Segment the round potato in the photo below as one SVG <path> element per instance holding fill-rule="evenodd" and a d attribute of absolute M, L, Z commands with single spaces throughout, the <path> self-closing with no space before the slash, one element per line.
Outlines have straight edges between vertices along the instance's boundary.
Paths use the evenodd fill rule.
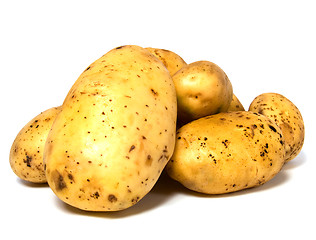
<path fill-rule="evenodd" d="M 227 112 L 236 111 L 245 111 L 245 110 L 242 104 L 236 96 L 237 95 L 233 94 L 233 97 L 229 107 L 227 110 Z"/>
<path fill-rule="evenodd" d="M 168 50 L 155 48 L 149 48 L 151 47 L 145 49 L 147 50 L 153 54 L 160 60 L 162 61 L 165 66 L 168 70 L 171 76 L 173 75 L 179 70 L 183 67 L 187 65 L 186 63 L 180 56 L 173 52 Z"/>
<path fill-rule="evenodd" d="M 280 128 L 283 134 L 284 138 L 286 155 L 285 156 L 285 161 L 287 162 L 293 159 L 298 155 L 302 148 L 304 141 L 305 131 L 303 119 L 301 114 L 298 108 L 288 99 L 282 95 L 277 93 L 263 93 L 255 98 L 250 105 L 249 110 L 255 112 L 262 114 L 266 116 L 275 122 Z"/>
<path fill-rule="evenodd" d="M 233 94 L 232 85 L 226 74 L 220 67 L 213 63 L 208 61 L 199 61 L 187 65 L 180 70 L 172 77 L 176 88 L 178 104 L 178 122 L 182 125 L 196 119 L 209 115 L 227 111 L 231 103 Z"/>
<path fill-rule="evenodd" d="M 232 192 L 261 185 L 274 177 L 281 169 L 284 163 L 284 158 L 285 152 L 283 138 L 280 129 L 275 123 L 265 116 L 251 112 L 242 111 L 238 112 L 233 112 L 221 113 L 205 117 L 191 122 L 179 129 L 177 133 L 177 139 L 174 153 L 166 168 L 168 175 L 190 189 L 199 192 L 209 194 L 220 194 Z"/>
<path fill-rule="evenodd" d="M 43 153 L 46 140 L 51 127 L 57 115 L 60 111 L 60 107 L 55 107 L 47 110 L 41 113 L 34 118 L 23 127 L 18 134 L 15 139 L 11 147 L 9 159 L 11 167 L 15 174 L 20 178 L 26 181 L 36 183 L 46 183 L 46 178 L 45 173 L 43 165 Z"/>

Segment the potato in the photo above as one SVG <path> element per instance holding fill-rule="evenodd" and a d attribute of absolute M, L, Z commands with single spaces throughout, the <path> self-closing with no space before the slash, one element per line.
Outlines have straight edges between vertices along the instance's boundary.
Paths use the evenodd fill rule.
<path fill-rule="evenodd" d="M 285 161 L 287 162 L 295 158 L 299 153 L 303 147 L 305 132 L 304 124 L 302 116 L 298 108 L 288 99 L 282 95 L 277 93 L 263 93 L 255 98 L 250 105 L 249 110 L 255 112 L 262 114 L 266 116 L 275 122 L 280 128 L 284 137 L 286 155 L 285 156 Z"/>
<path fill-rule="evenodd" d="M 237 95 L 233 94 L 233 97 L 229 107 L 227 110 L 227 112 L 234 111 L 245 111 L 245 110 L 242 104 L 236 96 Z"/>
<path fill-rule="evenodd" d="M 256 113 L 239 111 L 239 112 L 220 113 L 202 118 L 185 125 L 178 130 L 176 144 L 174 154 L 167 165 L 166 169 L 169 176 L 182 184 L 189 189 L 199 192 L 209 194 L 220 194 L 232 192 L 261 185 L 274 177 L 281 169 L 284 163 L 284 158 L 285 152 L 283 138 L 281 131 L 277 125 L 265 116 Z"/>
<path fill-rule="evenodd" d="M 178 106 L 178 118 L 180 125 L 202 117 L 221 112 L 225 112 L 229 107 L 233 97 L 232 85 L 224 71 L 214 63 L 206 61 L 199 61 L 187 65 L 177 72 L 173 77 L 174 82 L 177 94 Z"/>
<path fill-rule="evenodd" d="M 153 48 L 148 47 L 146 49 L 156 56 L 159 60 L 161 60 L 166 67 L 170 73 L 171 77 L 173 75 L 179 70 L 183 67 L 187 65 L 186 63 L 180 56 L 173 52 L 168 50 L 163 49 Z"/>
<path fill-rule="evenodd" d="M 170 74 L 163 64 L 153 55 L 142 47 L 127 45 L 112 50 L 90 65 L 80 76 L 69 92 L 55 121 L 49 134 L 45 148 L 44 157 L 46 168 L 47 181 L 54 192 L 61 200 L 79 209 L 93 211 L 116 211 L 125 209 L 135 204 L 145 196 L 153 187 L 174 150 L 176 121 L 176 93 Z"/>
<path fill-rule="evenodd" d="M 60 111 L 60 107 L 55 107 L 47 110 L 41 113 L 34 118 L 25 125 L 20 131 L 16 137 L 11 147 L 9 159 L 11 168 L 18 177 L 26 181 L 34 183 L 46 183 L 46 178 L 43 163 L 43 156 L 44 146 L 50 129 L 52 125 L 55 118 Z"/>

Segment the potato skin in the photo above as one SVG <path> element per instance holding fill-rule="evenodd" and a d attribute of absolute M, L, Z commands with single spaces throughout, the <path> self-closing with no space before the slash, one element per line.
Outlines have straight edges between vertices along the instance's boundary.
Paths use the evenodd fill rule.
<path fill-rule="evenodd" d="M 148 48 L 145 49 L 147 50 L 157 57 L 160 61 L 161 60 L 166 67 L 170 73 L 171 77 L 172 76 L 179 70 L 183 67 L 187 65 L 186 63 L 180 56 L 173 52 L 169 50 L 148 47 Z"/>
<path fill-rule="evenodd" d="M 189 189 L 199 192 L 209 194 L 223 194 L 257 186 L 262 184 L 268 181 L 280 171 L 284 163 L 284 155 L 285 153 L 283 139 L 281 132 L 277 125 L 265 116 L 251 112 L 242 111 L 236 112 L 220 113 L 202 118 L 185 125 L 177 131 L 177 139 L 174 154 L 167 165 L 166 169 L 169 176 L 182 184 Z"/>
<path fill-rule="evenodd" d="M 9 157 L 10 165 L 14 173 L 20 178 L 26 181 L 34 183 L 46 183 L 46 179 L 43 162 L 43 155 L 45 143 L 50 129 L 57 115 L 60 111 L 60 107 L 54 107 L 42 112 L 26 124 L 20 131 L 16 137 L 13 143 L 11 148 Z"/>
<path fill-rule="evenodd" d="M 233 94 L 233 97 L 229 107 L 227 110 L 227 112 L 236 111 L 245 111 L 245 110 L 242 104 L 236 96 L 237 95 Z"/>
<path fill-rule="evenodd" d="M 213 63 L 208 61 L 199 61 L 187 65 L 177 72 L 173 77 L 174 82 L 177 94 L 178 106 L 178 120 L 180 125 L 205 116 L 227 111 L 233 96 L 232 85 L 226 74 L 220 67 Z"/>
<path fill-rule="evenodd" d="M 176 111 L 176 95 L 171 76 L 163 64 L 149 52 L 141 47 L 127 45 L 112 50 L 90 65 L 80 76 L 69 92 L 63 104 L 61 112 L 56 119 L 49 134 L 45 148 L 44 159 L 46 166 L 46 174 L 49 185 L 57 196 L 66 203 L 83 210 L 94 211 L 116 211 L 125 209 L 135 204 L 150 191 L 173 153 L 175 141 Z"/>
<path fill-rule="evenodd" d="M 301 114 L 298 108 L 288 99 L 282 95 L 277 93 L 263 93 L 256 97 L 252 102 L 249 107 L 249 111 L 257 112 L 266 116 L 275 122 L 280 128 L 283 134 L 284 138 L 286 154 L 285 157 L 285 161 L 287 162 L 293 159 L 298 155 L 301 150 L 303 146 L 305 135 L 305 129 L 303 119 Z"/>

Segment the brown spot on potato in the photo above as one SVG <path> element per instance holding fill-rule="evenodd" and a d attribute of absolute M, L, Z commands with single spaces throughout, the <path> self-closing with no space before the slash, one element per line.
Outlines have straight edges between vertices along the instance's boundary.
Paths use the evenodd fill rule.
<path fill-rule="evenodd" d="M 159 95 L 158 92 L 153 89 L 151 89 L 151 93 L 152 91 L 153 95 L 158 96 Z"/>
<path fill-rule="evenodd" d="M 152 164 L 153 159 L 152 159 L 151 155 L 148 155 L 146 160 L 146 164 L 147 166 L 151 166 Z"/>
<path fill-rule="evenodd" d="M 27 167 L 31 167 L 32 157 L 31 157 L 27 155 L 26 154 L 26 159 L 23 160 L 24 163 L 26 163 Z"/>
<path fill-rule="evenodd" d="M 133 151 L 135 149 L 135 145 L 132 145 L 130 148 L 129 152 Z"/>
<path fill-rule="evenodd" d="M 133 203 L 137 203 L 139 201 L 140 197 L 138 196 L 134 198 L 130 201 Z"/>
<path fill-rule="evenodd" d="M 67 186 L 62 175 L 56 170 L 54 170 L 51 174 L 52 181 L 54 182 L 55 188 L 58 191 L 60 191 L 64 189 L 65 188 L 67 188 Z"/>
<path fill-rule="evenodd" d="M 227 139 L 223 141 L 222 140 L 222 144 L 226 147 L 224 148 L 228 148 L 228 144 L 230 143 Z"/>
<path fill-rule="evenodd" d="M 276 128 L 274 126 L 270 125 L 269 124 L 269 128 L 274 132 L 277 132 Z"/>
<path fill-rule="evenodd" d="M 108 201 L 110 201 L 112 203 L 117 201 L 117 199 L 115 195 L 111 194 L 108 196 Z"/>
<path fill-rule="evenodd" d="M 96 192 L 90 196 L 94 198 L 94 199 L 98 199 L 100 196 L 99 192 Z"/>

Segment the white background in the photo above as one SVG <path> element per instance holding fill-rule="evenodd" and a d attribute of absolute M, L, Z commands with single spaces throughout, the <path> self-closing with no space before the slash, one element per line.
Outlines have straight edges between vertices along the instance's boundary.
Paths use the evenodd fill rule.
<path fill-rule="evenodd" d="M 1 91 L 1 145 L 0 171 L 1 181 L 1 225 L 0 238 L 31 239 L 173 239 L 278 239 L 316 239 L 315 221 L 316 211 L 315 182 L 316 162 L 312 137 L 316 133 L 313 118 L 315 110 L 314 85 L 316 78 L 316 16 L 313 1 L 171 1 L 37 1 L 1 1 L 0 13 L 1 34 L 0 43 Z M 180 55 L 188 63 L 200 60 L 208 60 L 217 64 L 226 72 L 234 87 L 234 92 L 246 108 L 257 95 L 266 92 L 278 92 L 289 98 L 300 110 L 304 118 L 306 129 L 305 144 L 300 154 L 283 168 L 274 179 L 260 187 L 222 196 L 208 196 L 194 193 L 165 177 L 160 179 L 152 191 L 135 206 L 124 211 L 113 213 L 91 213 L 80 211 L 66 205 L 57 198 L 47 185 L 29 184 L 18 179 L 9 167 L 9 151 L 16 135 L 25 124 L 42 111 L 61 104 L 68 91 L 81 72 L 91 63 L 113 48 L 126 44 L 169 49 Z"/>

